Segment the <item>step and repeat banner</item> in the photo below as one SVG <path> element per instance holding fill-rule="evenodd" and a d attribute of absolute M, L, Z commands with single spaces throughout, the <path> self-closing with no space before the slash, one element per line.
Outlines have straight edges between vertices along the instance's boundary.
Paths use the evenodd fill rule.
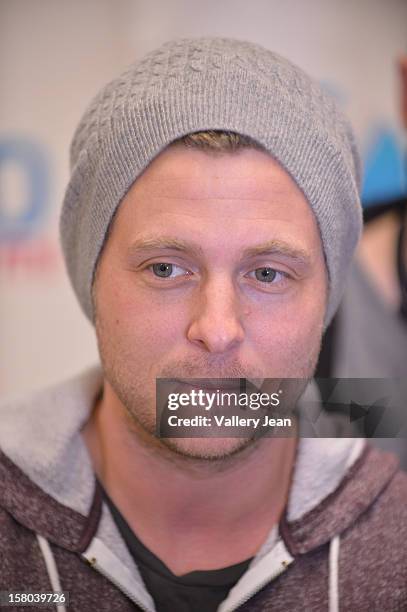
<path fill-rule="evenodd" d="M 69 143 L 77 123 L 88 102 L 101 86 L 146 52 L 172 37 L 203 35 L 231 36 L 255 41 L 289 58 L 317 78 L 341 104 L 353 122 L 365 164 L 363 198 L 365 207 L 401 198 L 406 192 L 405 162 L 406 138 L 401 126 L 397 59 L 407 52 L 407 4 L 402 0 L 357 0 L 351 3 L 340 0 L 251 0 L 230 0 L 198 2 L 191 0 L 73 0 L 69 2 L 50 0 L 2 0 L 0 6 L 0 396 L 19 394 L 54 382 L 76 372 L 97 359 L 97 350 L 92 328 L 79 310 L 66 277 L 58 242 L 58 216 L 69 172 L 68 163 Z"/>

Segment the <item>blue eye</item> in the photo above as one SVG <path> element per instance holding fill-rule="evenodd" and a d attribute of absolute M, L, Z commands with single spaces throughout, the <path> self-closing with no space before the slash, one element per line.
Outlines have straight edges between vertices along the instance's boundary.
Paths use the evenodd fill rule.
<path fill-rule="evenodd" d="M 158 262 L 160 263 L 155 263 L 150 266 L 154 274 L 158 277 L 163 278 L 167 278 L 179 276 L 184 275 L 189 273 L 186 270 L 177 265 L 165 262 Z"/>
<path fill-rule="evenodd" d="M 155 275 L 159 276 L 160 277 L 168 277 L 171 275 L 172 271 L 172 264 L 166 263 L 162 262 L 164 263 L 156 263 L 152 265 L 152 269 Z"/>
<path fill-rule="evenodd" d="M 256 279 L 262 282 L 269 283 L 271 283 L 276 277 L 279 272 L 276 270 L 272 268 L 268 267 L 262 267 L 255 270 L 254 271 Z"/>

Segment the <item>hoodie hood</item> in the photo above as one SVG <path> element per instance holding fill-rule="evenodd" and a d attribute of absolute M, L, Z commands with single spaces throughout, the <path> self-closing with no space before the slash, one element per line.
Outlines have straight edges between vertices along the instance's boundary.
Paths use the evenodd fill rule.
<path fill-rule="evenodd" d="M 88 559 L 103 558 L 104 568 L 97 568 L 110 577 L 109 570 L 117 575 L 116 565 L 120 564 L 120 578 L 116 582 L 124 592 L 133 594 L 133 598 L 143 609 L 154 610 L 154 604 L 142 581 L 136 565 L 121 537 L 97 485 L 88 452 L 80 432 L 87 420 L 102 386 L 102 373 L 98 366 L 75 378 L 25 399 L 0 406 L 0 482 L 5 483 L 0 489 L 0 505 L 20 523 L 51 543 L 81 554 Z M 287 508 L 278 530 L 274 528 L 238 584 L 232 589 L 231 594 L 241 602 L 241 582 L 249 591 L 256 582 L 273 579 L 269 556 L 273 554 L 278 567 L 290 565 L 296 555 L 303 554 L 339 536 L 369 507 L 397 469 L 397 461 L 390 457 L 384 461 L 381 454 L 365 445 L 365 441 L 357 438 L 300 438 Z M 226 599 L 219 610 L 235 609 L 225 604 Z M 48 508 L 46 514 L 37 510 L 42 507 Z M 265 561 L 268 556 L 267 571 Z"/>

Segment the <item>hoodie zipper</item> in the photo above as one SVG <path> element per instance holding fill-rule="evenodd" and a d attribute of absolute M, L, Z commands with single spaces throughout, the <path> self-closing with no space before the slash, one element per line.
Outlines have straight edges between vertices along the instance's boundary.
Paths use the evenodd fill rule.
<path fill-rule="evenodd" d="M 236 612 L 242 606 L 246 603 L 265 586 L 274 578 L 268 578 L 257 585 L 257 587 L 252 591 L 241 599 L 235 607 L 229 609 L 228 612 Z"/>
<path fill-rule="evenodd" d="M 276 567 L 266 576 L 251 589 L 249 589 L 232 607 L 226 606 L 222 607 L 227 600 L 219 605 L 218 611 L 227 612 L 234 612 L 242 606 L 269 583 L 271 582 L 285 571 L 294 560 L 294 559 L 287 550 L 285 546 L 284 541 L 280 539 L 269 554 L 275 556 L 277 547 L 277 554 L 282 556 Z M 261 561 L 266 562 L 268 555 Z"/>
<path fill-rule="evenodd" d="M 152 612 L 152 610 L 144 606 L 140 601 L 135 598 L 133 594 L 129 591 L 97 563 L 95 558 L 89 560 L 86 559 L 89 565 L 95 569 L 126 595 L 130 600 L 141 608 L 145 612 Z M 227 612 L 235 612 L 244 604 L 248 601 L 265 586 L 275 578 L 285 571 L 290 563 L 286 562 L 280 572 L 268 577 L 268 578 L 255 586 L 257 587 L 247 594 L 232 608 L 227 608 Z"/>
<path fill-rule="evenodd" d="M 107 579 L 122 592 L 134 603 L 142 610 L 145 612 L 152 612 L 152 609 L 146 607 L 138 600 L 135 597 L 129 590 L 120 583 L 105 570 L 103 568 L 97 561 L 95 558 L 88 559 L 84 557 L 87 563 L 96 570 Z"/>
<path fill-rule="evenodd" d="M 268 572 L 266 576 L 252 588 L 241 597 L 230 607 L 226 604 L 223 611 L 222 605 L 226 602 L 228 598 L 217 608 L 223 612 L 234 612 L 237 610 L 250 599 L 266 585 L 278 576 L 283 573 L 294 560 L 294 559 L 288 552 L 285 547 L 284 543 L 281 539 L 273 548 L 274 555 L 277 548 L 280 559 L 274 571 Z M 121 591 L 144 612 L 153 612 L 153 608 L 147 607 L 136 598 L 133 593 L 114 577 L 98 562 L 96 557 L 92 555 L 87 556 L 83 553 L 83 557 L 89 565 L 110 581 L 115 586 Z M 267 560 L 268 554 L 260 562 L 267 563 L 268 568 L 270 563 Z"/>

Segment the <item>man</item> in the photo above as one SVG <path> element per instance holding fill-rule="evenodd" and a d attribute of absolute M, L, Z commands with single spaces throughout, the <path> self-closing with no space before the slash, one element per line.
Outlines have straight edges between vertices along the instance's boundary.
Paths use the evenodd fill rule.
<path fill-rule="evenodd" d="M 168 377 L 193 390 L 197 378 L 220 379 L 311 378 L 318 356 L 322 332 L 336 311 L 361 226 L 358 160 L 350 128 L 333 103 L 299 68 L 257 45 L 225 39 L 197 39 L 167 43 L 107 86 L 93 101 L 77 129 L 72 148 L 72 171 L 61 218 L 62 242 L 70 278 L 84 312 L 95 325 L 102 367 L 20 403 L 2 407 L 0 533 L 2 556 L 0 578 L 2 590 L 70 592 L 69 610 L 166 610 L 177 611 L 286 610 L 401 610 L 407 607 L 407 554 L 405 549 L 407 482 L 393 457 L 367 447 L 358 439 L 319 439 L 243 436 L 160 437 L 155 434 L 155 380 Z"/>

